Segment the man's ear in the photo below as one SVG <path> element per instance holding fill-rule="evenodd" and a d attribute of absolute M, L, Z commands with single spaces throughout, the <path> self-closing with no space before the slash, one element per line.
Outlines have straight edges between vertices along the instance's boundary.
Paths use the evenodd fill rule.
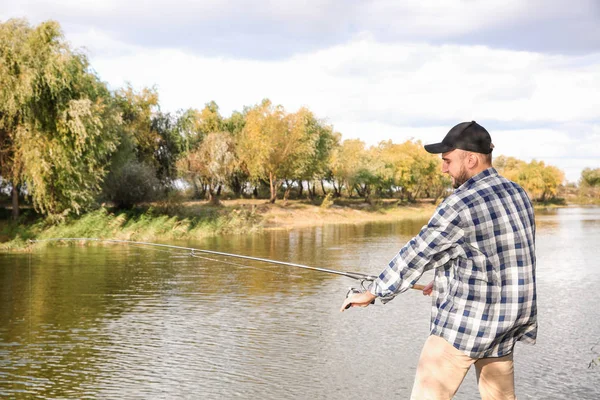
<path fill-rule="evenodd" d="M 467 166 L 469 169 L 473 169 L 477 168 L 480 161 L 478 156 L 475 153 L 469 152 L 467 156 Z"/>

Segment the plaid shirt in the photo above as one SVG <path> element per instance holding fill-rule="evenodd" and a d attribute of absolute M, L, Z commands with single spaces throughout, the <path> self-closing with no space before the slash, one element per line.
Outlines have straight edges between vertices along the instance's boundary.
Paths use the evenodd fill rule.
<path fill-rule="evenodd" d="M 440 204 L 433 216 L 420 233 L 405 245 L 373 283 L 370 291 L 385 303 L 417 282 L 425 271 L 435 269 L 434 289 L 432 295 L 431 334 L 442 337 L 472 358 L 499 357 L 511 353 L 516 341 L 535 343 L 537 327 L 535 272 L 535 226 L 533 210 L 529 198 L 521 187 L 499 175 L 494 168 L 489 168 L 468 180 Z"/>

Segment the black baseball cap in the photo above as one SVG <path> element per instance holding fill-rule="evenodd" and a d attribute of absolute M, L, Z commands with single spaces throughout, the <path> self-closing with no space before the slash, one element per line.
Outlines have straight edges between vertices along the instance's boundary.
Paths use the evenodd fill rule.
<path fill-rule="evenodd" d="M 486 129 L 474 121 L 459 123 L 451 129 L 440 143 L 424 145 L 426 151 L 430 153 L 436 154 L 448 152 L 455 149 L 459 149 L 478 153 L 487 154 L 491 153 L 493 148 L 490 135 Z"/>

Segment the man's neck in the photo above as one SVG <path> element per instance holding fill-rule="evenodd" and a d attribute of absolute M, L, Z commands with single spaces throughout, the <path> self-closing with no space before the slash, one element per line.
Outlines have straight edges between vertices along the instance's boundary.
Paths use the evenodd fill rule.
<path fill-rule="evenodd" d="M 491 167 L 493 166 L 487 164 L 485 165 L 478 166 L 478 168 L 471 170 L 471 173 L 470 178 L 471 178 L 486 170 Z"/>

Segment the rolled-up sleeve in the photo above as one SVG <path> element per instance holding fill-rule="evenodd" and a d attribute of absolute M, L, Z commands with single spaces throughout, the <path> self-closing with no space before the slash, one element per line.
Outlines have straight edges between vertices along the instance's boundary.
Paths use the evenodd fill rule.
<path fill-rule="evenodd" d="M 425 271 L 445 265 L 462 251 L 462 245 L 464 241 L 464 233 L 461 227 L 459 214 L 449 205 L 444 202 L 437 208 L 427 225 L 423 227 L 419 234 L 408 242 L 389 263 L 374 282 L 370 289 L 371 293 L 380 298 L 383 303 L 390 301 L 398 294 L 407 290 L 416 283 Z"/>

